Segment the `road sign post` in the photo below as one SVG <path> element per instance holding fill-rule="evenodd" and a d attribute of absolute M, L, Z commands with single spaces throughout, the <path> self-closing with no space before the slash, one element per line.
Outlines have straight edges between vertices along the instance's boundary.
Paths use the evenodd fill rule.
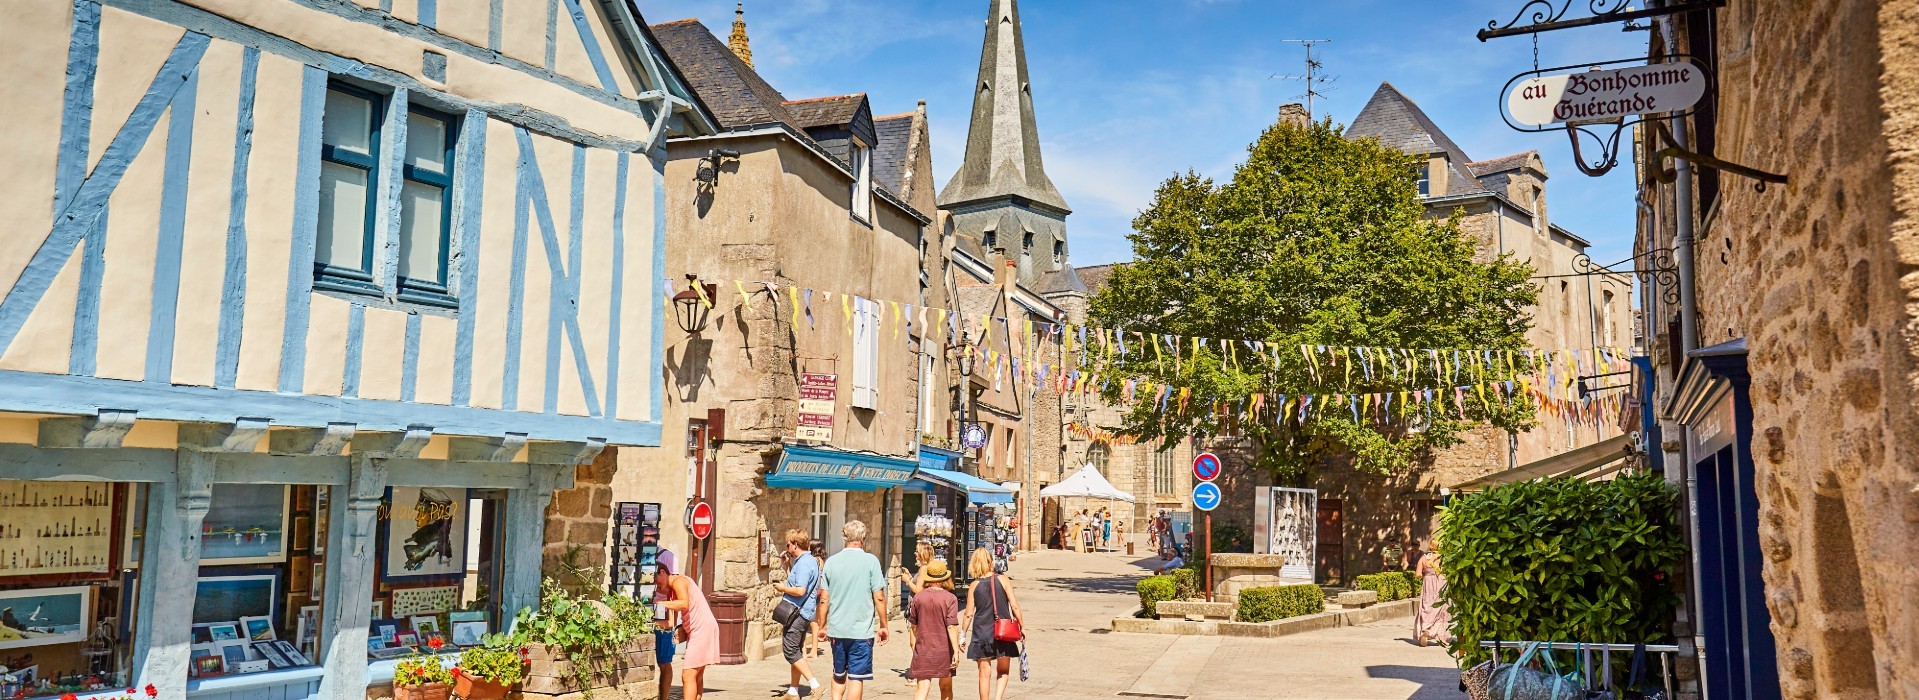
<path fill-rule="evenodd" d="M 1206 513 L 1203 522 L 1204 532 L 1202 538 L 1204 549 L 1202 563 L 1207 600 L 1213 602 L 1213 585 L 1210 561 L 1211 547 L 1211 511 L 1215 509 L 1224 498 L 1220 489 L 1213 481 L 1221 473 L 1221 462 L 1217 456 L 1209 452 L 1204 452 L 1196 456 L 1193 463 L 1193 476 L 1199 481 L 1194 487 L 1192 496 L 1194 505 Z"/>
<path fill-rule="evenodd" d="M 691 533 L 697 540 L 705 540 L 711 535 L 714 523 L 713 510 L 709 503 L 701 501 L 696 503 L 689 509 L 688 520 L 688 526 Z"/>

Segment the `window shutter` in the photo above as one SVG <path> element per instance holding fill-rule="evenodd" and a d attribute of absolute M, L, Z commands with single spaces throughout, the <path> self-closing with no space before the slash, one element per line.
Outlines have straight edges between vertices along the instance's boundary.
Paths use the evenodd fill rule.
<path fill-rule="evenodd" d="M 856 298 L 853 389 L 851 403 L 852 407 L 873 410 L 877 410 L 878 354 L 880 335 L 878 331 L 879 313 L 879 303 L 871 300 Z"/>

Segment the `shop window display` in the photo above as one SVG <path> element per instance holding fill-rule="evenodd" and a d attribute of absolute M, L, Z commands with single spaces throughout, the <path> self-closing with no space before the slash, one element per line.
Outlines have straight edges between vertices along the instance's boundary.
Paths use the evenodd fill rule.
<path fill-rule="evenodd" d="M 317 665 L 324 575 L 323 546 L 330 492 L 329 487 L 221 483 L 213 485 L 211 502 L 201 528 L 201 569 L 195 588 L 189 678 L 203 679 Z"/>
<path fill-rule="evenodd" d="M 93 482 L 0 480 L 0 698 L 36 698 L 125 686 L 129 681 L 135 600 L 135 573 L 123 569 L 126 553 L 123 536 L 127 528 L 125 505 L 141 495 L 127 485 Z"/>
<path fill-rule="evenodd" d="M 454 654 L 462 647 L 479 645 L 485 635 L 502 630 L 502 614 L 499 597 L 500 549 L 504 534 L 500 527 L 505 501 L 504 491 L 442 487 L 392 487 L 381 510 L 378 562 L 367 644 L 369 658 L 377 661 L 403 658 L 418 653 Z"/>

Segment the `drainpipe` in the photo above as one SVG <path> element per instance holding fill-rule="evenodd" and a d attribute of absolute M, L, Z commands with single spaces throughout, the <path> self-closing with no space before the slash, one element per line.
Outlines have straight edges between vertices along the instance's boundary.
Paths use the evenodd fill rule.
<path fill-rule="evenodd" d="M 1673 358 L 1675 379 L 1688 354 L 1698 346 L 1694 258 L 1693 254 L 1694 214 L 1693 174 L 1691 161 L 1675 159 L 1675 222 L 1674 257 L 1680 292 L 1681 357 Z M 1693 605 L 1689 607 L 1688 621 L 1692 628 L 1695 655 L 1701 667 L 1699 681 L 1702 693 L 1710 693 L 1703 668 L 1710 663 L 1697 616 L 1697 604 L 1702 594 L 1698 573 L 1701 569 L 1697 478 L 1690 453 L 1684 446 L 1689 443 L 1689 428 L 1680 424 L 1676 436 L 1681 446 L 1679 464 L 1683 470 L 1687 499 L 1687 533 L 1691 551 Z M 1676 53 L 1677 33 L 1676 15 L 1661 17 L 1668 56 Z M 1690 123 L 1681 122 L 1673 131 L 1674 145 L 1682 149 L 1690 147 Z M 1670 5 L 1669 0 L 1661 0 L 1660 6 Z"/>

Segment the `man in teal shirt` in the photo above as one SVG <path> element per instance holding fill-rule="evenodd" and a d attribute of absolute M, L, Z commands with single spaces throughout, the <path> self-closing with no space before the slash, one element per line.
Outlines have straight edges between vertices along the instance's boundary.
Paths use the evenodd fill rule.
<path fill-rule="evenodd" d="M 873 679 L 872 654 L 876 629 L 879 643 L 884 644 L 888 640 L 886 595 L 887 581 L 878 558 L 862 549 L 867 528 L 861 521 L 847 522 L 841 531 L 847 546 L 827 560 L 823 572 L 816 619 L 826 620 L 819 637 L 830 642 L 834 664 L 833 700 L 862 700 L 864 682 Z"/>

